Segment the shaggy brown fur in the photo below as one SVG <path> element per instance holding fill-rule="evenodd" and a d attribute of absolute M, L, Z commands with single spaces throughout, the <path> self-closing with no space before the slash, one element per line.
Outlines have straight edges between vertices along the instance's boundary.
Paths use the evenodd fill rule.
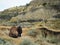
<path fill-rule="evenodd" d="M 18 36 L 21 37 L 22 29 L 19 25 L 17 28 L 16 26 L 12 26 L 14 27 L 11 27 L 9 34 L 10 37 L 17 38 Z"/>
<path fill-rule="evenodd" d="M 17 27 L 13 26 L 10 30 L 9 36 L 15 38 L 19 37 L 18 36 Z"/>

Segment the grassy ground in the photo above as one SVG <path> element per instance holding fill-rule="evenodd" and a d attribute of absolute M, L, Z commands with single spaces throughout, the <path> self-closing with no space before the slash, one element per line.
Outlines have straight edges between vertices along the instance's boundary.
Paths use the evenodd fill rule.
<path fill-rule="evenodd" d="M 43 28 L 44 26 L 43 25 L 44 23 L 43 22 L 34 22 L 34 25 L 32 27 L 25 27 L 25 28 L 22 28 L 23 31 L 22 36 L 17 38 L 12 38 L 12 37 L 9 37 L 8 33 L 9 33 L 9 30 L 11 28 L 11 26 L 0 26 L 0 38 L 2 38 L 3 40 L 7 40 L 11 42 L 11 44 L 14 44 L 14 45 L 59 45 L 59 43 L 56 42 L 59 42 L 60 39 L 55 37 L 54 37 L 54 35 L 50 35 L 53 36 L 53 37 L 47 36 L 47 38 L 44 37 L 45 34 L 43 32 L 41 32 L 41 30 L 39 28 Z M 49 39 L 51 39 L 49 40 Z M 59 40 L 58 39 L 59 39 Z M 11 41 L 10 40 L 11 40 Z M 54 41 L 55 40 L 55 41 Z M 54 43 L 53 43 L 54 42 Z M 6 45 L 6 44 L 5 45 Z"/>

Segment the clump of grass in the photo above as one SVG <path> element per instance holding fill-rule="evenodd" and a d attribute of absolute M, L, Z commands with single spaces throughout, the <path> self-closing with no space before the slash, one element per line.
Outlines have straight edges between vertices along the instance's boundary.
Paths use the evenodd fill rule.
<path fill-rule="evenodd" d="M 24 38 L 20 44 L 21 45 L 39 45 L 35 43 L 30 39 L 26 38 L 25 39 Z"/>
<path fill-rule="evenodd" d="M 31 29 L 33 30 L 29 30 L 28 33 L 29 36 L 36 37 L 38 33 L 37 30 Z"/>
<path fill-rule="evenodd" d="M 57 19 L 53 20 L 49 20 L 45 25 L 50 28 L 55 29 L 60 29 L 60 20 L 59 19 L 55 20 Z"/>
<path fill-rule="evenodd" d="M 47 42 L 51 43 L 55 43 L 55 44 L 59 42 L 60 42 L 60 39 L 55 36 L 51 36 L 53 37 L 48 37 L 46 38 Z"/>
<path fill-rule="evenodd" d="M 0 45 L 13 45 L 13 43 L 9 40 L 4 39 L 0 38 Z"/>

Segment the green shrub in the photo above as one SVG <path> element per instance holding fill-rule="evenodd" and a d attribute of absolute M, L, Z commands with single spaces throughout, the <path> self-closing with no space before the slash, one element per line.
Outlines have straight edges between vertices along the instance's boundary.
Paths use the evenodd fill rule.
<path fill-rule="evenodd" d="M 58 37 L 53 36 L 52 37 L 48 37 L 46 38 L 47 42 L 52 43 L 56 43 L 60 42 L 60 39 L 56 38 Z"/>
<path fill-rule="evenodd" d="M 25 40 L 24 38 L 20 44 L 21 45 L 38 45 L 36 44 L 31 40 L 26 38 Z"/>
<path fill-rule="evenodd" d="M 54 29 L 58 29 L 59 31 L 60 27 L 60 20 L 58 19 L 54 19 L 56 20 L 48 20 L 48 21 L 45 25 L 50 28 Z"/>
<path fill-rule="evenodd" d="M 36 37 L 38 33 L 36 30 L 29 30 L 28 33 L 29 36 Z"/>
<path fill-rule="evenodd" d="M 13 45 L 10 41 L 0 38 L 0 45 Z"/>

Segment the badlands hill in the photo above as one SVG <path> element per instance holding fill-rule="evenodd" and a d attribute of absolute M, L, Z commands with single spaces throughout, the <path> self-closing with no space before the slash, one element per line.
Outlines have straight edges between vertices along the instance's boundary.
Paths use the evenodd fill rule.
<path fill-rule="evenodd" d="M 12 7 L 8 9 L 3 10 L 5 11 L 0 11 L 0 45 L 60 45 L 60 0 L 33 0 L 28 4 L 27 4 L 24 6 L 20 6 Z M 18 26 L 18 25 L 22 26 L 23 32 L 21 37 L 15 38 L 9 37 L 9 28 L 12 28 L 9 26 Z"/>

